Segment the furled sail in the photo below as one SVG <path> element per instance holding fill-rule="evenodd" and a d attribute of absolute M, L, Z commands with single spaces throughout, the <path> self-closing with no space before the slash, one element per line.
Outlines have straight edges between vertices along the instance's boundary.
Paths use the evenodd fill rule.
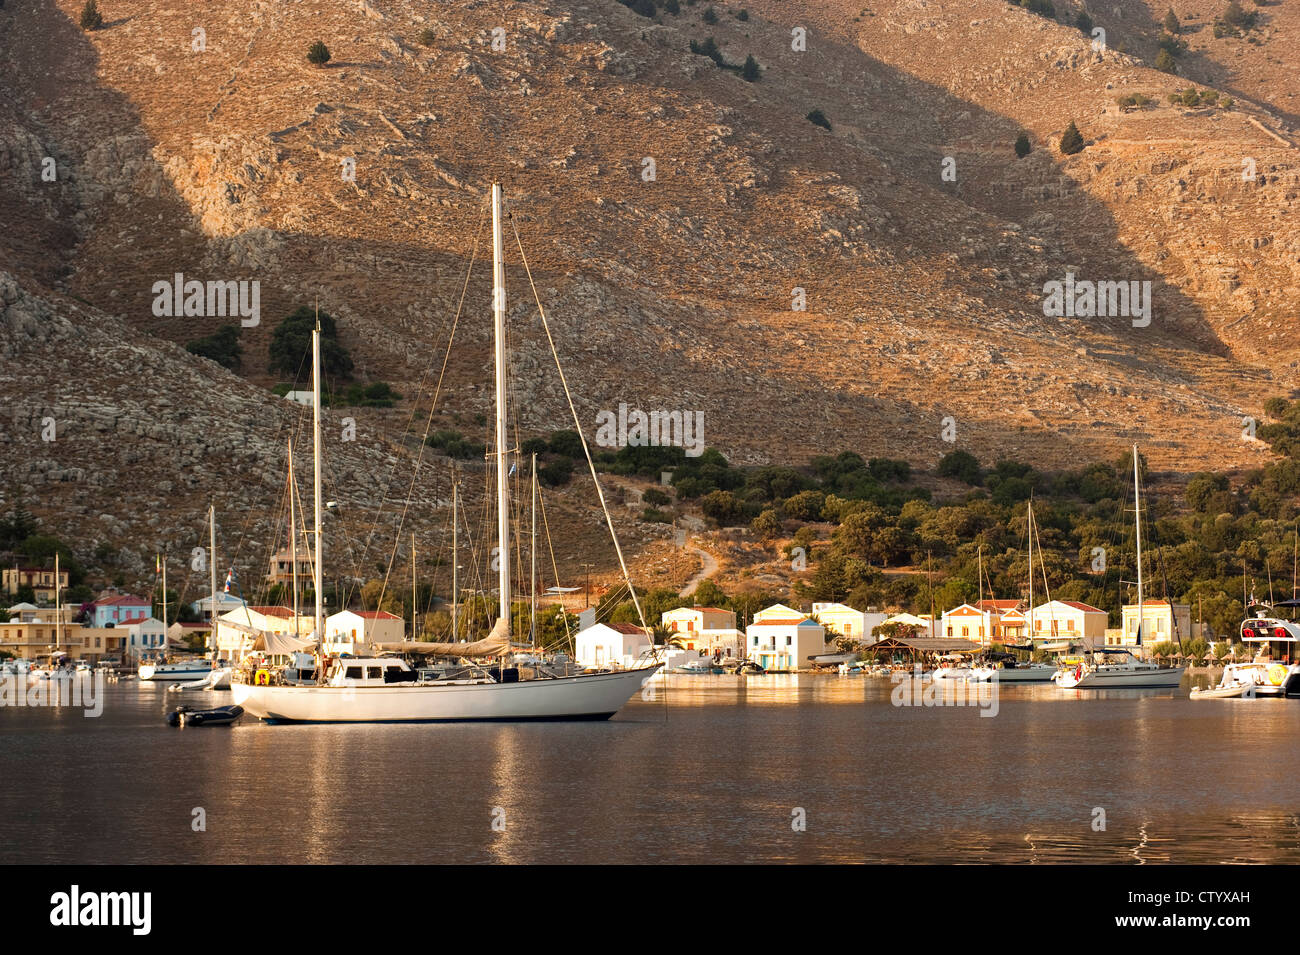
<path fill-rule="evenodd" d="M 377 648 L 383 651 L 471 658 L 500 656 L 511 651 L 514 647 L 509 638 L 508 628 L 503 618 L 498 618 L 490 634 L 482 640 L 467 643 L 459 642 L 409 642 L 378 644 Z"/>

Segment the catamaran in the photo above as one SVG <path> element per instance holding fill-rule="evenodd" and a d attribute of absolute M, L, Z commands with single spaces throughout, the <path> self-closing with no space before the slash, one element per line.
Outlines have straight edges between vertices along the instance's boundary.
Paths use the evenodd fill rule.
<path fill-rule="evenodd" d="M 1128 658 L 1118 663 L 1106 663 L 1094 664 L 1080 661 L 1075 667 L 1062 669 L 1055 678 L 1057 685 L 1064 689 L 1149 688 L 1174 688 L 1180 685 L 1185 667 L 1166 667 L 1139 659 L 1131 649 L 1116 647 L 1095 649 L 1095 653 L 1124 655 Z M 1142 646 L 1143 607 L 1143 570 L 1141 532 L 1141 509 L 1137 445 L 1132 450 L 1134 473 L 1137 586 L 1137 617 L 1136 648 Z"/>
<path fill-rule="evenodd" d="M 505 662 L 515 647 L 510 638 L 511 583 L 508 463 L 505 298 L 501 186 L 494 183 L 491 192 L 493 239 L 493 297 L 496 404 L 495 436 L 497 525 L 500 614 L 487 638 L 471 643 L 411 643 L 388 645 L 380 649 L 459 658 L 470 662 L 456 668 L 414 669 L 403 659 L 385 656 L 325 658 L 323 654 L 320 422 L 320 327 L 312 334 L 314 505 L 314 632 L 306 639 L 267 633 L 264 638 L 267 652 L 284 654 L 315 647 L 316 669 L 308 678 L 287 677 L 284 670 L 239 668 L 232 682 L 233 701 L 251 715 L 272 722 L 373 722 L 599 720 L 613 716 L 663 665 L 658 659 L 646 658 L 638 668 L 571 675 L 541 665 L 511 666 Z M 597 480 L 597 490 L 625 576 L 626 566 Z M 628 586 L 639 613 L 641 609 L 634 590 Z"/>

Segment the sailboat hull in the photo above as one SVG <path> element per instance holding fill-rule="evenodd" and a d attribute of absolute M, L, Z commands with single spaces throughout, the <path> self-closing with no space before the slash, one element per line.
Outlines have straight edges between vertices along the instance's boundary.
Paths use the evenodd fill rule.
<path fill-rule="evenodd" d="M 232 685 L 233 701 L 251 715 L 269 722 L 344 722 L 355 723 L 503 721 L 563 721 L 602 720 L 610 718 L 661 668 L 657 665 L 641 669 L 508 683 L 464 684 L 437 684 L 401 683 L 378 686 L 264 686 L 236 683 Z"/>
<path fill-rule="evenodd" d="M 1122 664 L 1087 669 L 1080 676 L 1075 669 L 1063 670 L 1056 680 L 1058 686 L 1065 689 L 1146 688 L 1177 688 L 1180 684 L 1185 668 L 1130 667 Z"/>

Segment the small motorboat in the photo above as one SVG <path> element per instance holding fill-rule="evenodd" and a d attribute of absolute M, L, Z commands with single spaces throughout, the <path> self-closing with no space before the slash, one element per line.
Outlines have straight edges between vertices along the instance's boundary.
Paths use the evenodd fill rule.
<path fill-rule="evenodd" d="M 178 727 L 189 726 L 207 726 L 230 725 L 239 720 L 244 714 L 243 706 L 232 705 L 208 709 L 196 709 L 186 706 L 180 706 L 167 715 L 168 726 Z"/>
<path fill-rule="evenodd" d="M 1196 700 L 1201 699 L 1222 699 L 1239 698 L 1246 694 L 1248 690 L 1253 689 L 1254 684 L 1245 682 L 1206 688 L 1195 687 L 1190 692 L 1190 699 Z"/>

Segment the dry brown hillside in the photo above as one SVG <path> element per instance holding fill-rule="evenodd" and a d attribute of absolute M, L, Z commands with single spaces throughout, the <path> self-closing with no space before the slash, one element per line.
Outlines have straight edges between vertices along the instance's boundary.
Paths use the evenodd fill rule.
<path fill-rule="evenodd" d="M 23 295 L 69 322 L 57 375 L 39 367 L 50 355 L 14 335 L 0 367 L 0 392 L 17 426 L 4 435 L 5 481 L 52 508 L 84 504 L 86 483 L 112 488 L 135 454 L 167 462 L 167 439 L 111 425 L 90 447 L 44 448 L 26 426 L 52 404 L 80 423 L 100 418 L 117 375 L 96 350 L 77 356 L 77 329 L 121 328 L 141 357 L 129 388 L 147 396 L 157 375 L 183 375 L 156 422 L 189 438 L 204 404 L 242 403 L 276 382 L 264 359 L 275 320 L 314 298 L 338 318 L 362 380 L 388 380 L 409 397 L 403 408 L 365 413 L 373 446 L 338 451 L 409 468 L 410 447 L 400 439 L 414 398 L 436 373 L 471 258 L 477 256 L 449 373 L 445 423 L 469 427 L 489 408 L 488 235 L 481 229 L 487 184 L 502 180 L 589 430 L 597 410 L 629 405 L 703 410 L 706 439 L 737 462 L 792 461 L 846 448 L 930 464 L 952 447 L 939 438 L 944 416 L 957 420 L 959 444 L 986 460 L 1013 454 L 1051 468 L 1105 456 L 1137 440 L 1157 467 L 1183 471 L 1258 463 L 1265 451 L 1241 439 L 1242 419 L 1294 385 L 1300 286 L 1300 158 L 1295 145 L 1296 0 L 1264 5 L 1258 44 L 1189 32 L 1182 78 L 1151 69 L 1163 4 L 1116 0 L 1088 5 L 1110 42 L 1099 52 L 1079 30 L 995 0 L 758 0 L 716 5 L 718 23 L 705 24 L 703 2 L 648 19 L 612 0 L 516 3 L 311 0 L 174 3 L 103 0 L 104 27 L 86 34 L 76 25 L 82 0 L 9 0 L 0 14 L 0 205 L 0 255 Z M 242 332 L 244 381 L 175 349 L 223 321 L 153 316 L 151 285 L 178 272 L 194 278 L 261 281 L 263 323 Z M 566 411 L 512 240 L 508 273 L 520 428 L 563 428 Z M 1044 316 L 1043 285 L 1068 273 L 1097 281 L 1151 281 L 1152 323 Z M 228 480 L 230 459 L 206 445 L 185 461 L 191 508 Z M 221 416 L 231 440 L 276 433 L 279 408 Z M 1197 82 L 1236 98 L 1233 109 L 1169 107 L 1167 95 Z M 763 76 L 752 84 L 688 49 L 712 35 L 732 64 L 754 55 Z M 172 502 L 153 487 L 122 481 L 127 525 Z M 1089 145 L 1064 157 L 1056 142 L 1072 119 Z M 22 463 L 29 455 L 83 475 L 56 481 Z M 1216 3 L 1173 4 L 1204 28 Z M 1125 113 L 1116 98 L 1139 92 L 1153 106 Z M 317 38 L 333 53 L 323 68 L 304 56 Z M 1034 152 L 1018 161 L 1011 144 L 1026 129 Z M 349 479 L 357 496 L 374 495 L 370 475 Z M 57 160 L 57 182 L 41 181 L 43 158 Z M 828 132 L 804 118 L 816 108 L 832 123 Z M 792 310 L 794 288 L 806 289 L 807 310 Z M 791 49 L 795 28 L 806 30 L 806 51 Z"/>

